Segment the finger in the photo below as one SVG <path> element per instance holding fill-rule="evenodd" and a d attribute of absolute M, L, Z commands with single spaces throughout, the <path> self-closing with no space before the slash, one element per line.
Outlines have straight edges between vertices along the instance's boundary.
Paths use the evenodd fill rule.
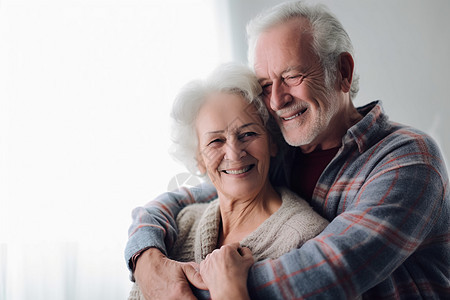
<path fill-rule="evenodd" d="M 199 270 L 199 264 L 195 262 L 188 262 L 187 264 L 191 265 L 198 273 Z"/>
<path fill-rule="evenodd" d="M 245 265 L 250 268 L 254 263 L 254 258 L 250 249 L 246 247 L 242 247 L 244 248 L 241 248 L 241 253 L 242 257 L 244 260 L 244 265 Z"/>
<path fill-rule="evenodd" d="M 240 243 L 238 242 L 234 242 L 236 243 L 232 243 L 225 246 L 227 246 L 231 247 L 233 249 L 238 250 L 240 247 Z"/>
<path fill-rule="evenodd" d="M 190 283 L 199 289 L 207 290 L 207 287 L 203 280 L 199 271 L 199 265 L 193 262 L 191 263 L 185 263 L 182 268 L 187 279 Z"/>
<path fill-rule="evenodd" d="M 220 247 L 220 249 L 217 249 L 212 252 L 213 256 L 214 254 L 218 255 L 220 252 L 220 255 L 229 255 L 233 256 L 237 254 L 238 252 L 240 255 L 240 246 L 239 242 L 234 243 L 228 244 L 227 244 Z M 214 252 L 217 251 L 217 253 Z"/>
<path fill-rule="evenodd" d="M 252 255 L 252 251 L 248 248 L 246 247 L 242 247 L 241 249 L 240 247 L 240 252 L 241 254 L 244 258 L 253 257 Z"/>

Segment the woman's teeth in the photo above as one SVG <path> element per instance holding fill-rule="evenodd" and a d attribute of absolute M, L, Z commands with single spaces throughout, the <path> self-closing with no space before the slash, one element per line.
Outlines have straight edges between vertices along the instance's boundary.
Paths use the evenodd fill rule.
<path fill-rule="evenodd" d="M 236 175 L 244 173 L 250 170 L 253 165 L 249 165 L 251 166 L 248 166 L 242 169 L 236 170 L 225 170 L 223 171 L 227 174 L 231 174 Z"/>

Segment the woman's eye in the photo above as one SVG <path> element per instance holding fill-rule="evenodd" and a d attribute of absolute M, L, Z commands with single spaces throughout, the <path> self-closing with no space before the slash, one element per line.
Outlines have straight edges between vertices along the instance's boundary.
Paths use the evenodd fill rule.
<path fill-rule="evenodd" d="M 216 145 L 224 142 L 222 141 L 224 140 L 219 139 L 215 139 L 211 141 L 207 144 L 208 146 L 212 145 Z"/>
<path fill-rule="evenodd" d="M 240 140 L 243 140 L 250 137 L 255 136 L 258 134 L 254 132 L 246 132 L 239 135 L 239 137 Z"/>

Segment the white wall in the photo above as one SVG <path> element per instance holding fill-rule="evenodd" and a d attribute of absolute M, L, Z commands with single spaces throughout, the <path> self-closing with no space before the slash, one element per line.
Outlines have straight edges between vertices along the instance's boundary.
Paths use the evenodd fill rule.
<path fill-rule="evenodd" d="M 447 160 L 447 169 L 449 169 L 450 157 L 450 118 L 447 117 L 450 111 L 450 1 L 446 0 L 338 0 L 324 0 L 322 1 L 308 1 L 312 3 L 320 2 L 327 5 L 340 19 L 353 41 L 356 53 L 356 67 L 360 77 L 360 91 L 355 101 L 355 105 L 362 105 L 374 100 L 382 99 L 386 111 L 391 119 L 420 129 L 430 134 L 439 144 Z M 245 23 L 263 8 L 270 7 L 284 1 L 266 0 L 250 0 L 246 1 L 230 0 L 229 7 L 232 18 L 231 33 L 236 42 L 232 50 L 235 60 L 246 61 Z"/>

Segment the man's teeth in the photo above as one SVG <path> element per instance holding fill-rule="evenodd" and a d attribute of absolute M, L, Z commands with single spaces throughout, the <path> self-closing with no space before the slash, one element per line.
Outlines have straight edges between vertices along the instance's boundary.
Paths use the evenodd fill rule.
<path fill-rule="evenodd" d="M 244 173 L 248 171 L 249 169 L 250 171 L 251 166 L 248 166 L 244 168 L 239 170 L 224 170 L 224 172 L 228 174 L 232 174 L 235 175 Z"/>
<path fill-rule="evenodd" d="M 287 121 L 293 119 L 298 116 L 302 114 L 301 112 L 298 113 L 292 116 L 287 118 L 284 118 L 282 119 Z"/>

